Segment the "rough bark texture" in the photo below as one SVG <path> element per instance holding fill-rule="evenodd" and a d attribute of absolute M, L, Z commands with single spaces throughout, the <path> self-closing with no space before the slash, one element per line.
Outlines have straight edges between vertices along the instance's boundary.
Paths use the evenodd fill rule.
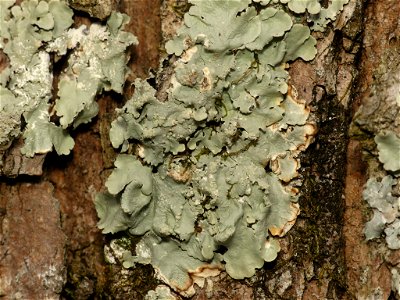
<path fill-rule="evenodd" d="M 368 213 L 361 197 L 362 187 L 367 178 L 367 164 L 361 150 L 365 148 L 365 142 L 349 138 L 348 132 L 352 116 L 361 104 L 366 102 L 372 87 L 384 83 L 384 77 L 377 76 L 376 70 L 394 62 L 389 58 L 400 53 L 399 27 L 400 4 L 398 0 L 376 1 L 352 0 L 336 23 L 324 33 L 314 35 L 318 40 L 318 57 L 311 63 L 297 61 L 290 67 L 291 83 L 297 90 L 300 98 L 305 99 L 312 108 L 314 120 L 319 131 L 313 144 L 301 157 L 304 182 L 300 201 L 301 213 L 295 226 L 281 242 L 282 250 L 275 263 L 267 264 L 250 279 L 237 281 L 224 274 L 207 280 L 205 288 L 199 289 L 193 299 L 388 299 L 391 289 L 390 267 L 394 267 L 400 260 L 399 252 L 388 252 L 378 243 L 365 243 L 362 231 Z M 131 84 L 136 77 L 146 77 L 150 68 L 158 68 L 162 40 L 172 36 L 188 7 L 185 1 L 171 0 L 110 1 L 109 2 L 132 17 L 127 29 L 138 37 L 140 44 L 133 49 L 129 65 L 132 70 L 124 98 L 110 92 L 99 100 L 100 109 L 98 118 L 92 124 L 84 126 L 74 133 L 76 144 L 72 154 L 66 158 L 48 154 L 42 170 L 43 155 L 31 160 L 24 160 L 18 153 L 19 141 L 6 153 L 7 176 L 15 179 L 0 178 L 0 297 L 7 299 L 142 299 L 147 292 L 157 286 L 152 267 L 144 266 L 127 270 L 116 264 L 108 264 L 104 258 L 104 248 L 114 236 L 103 236 L 96 226 L 97 218 L 93 203 L 94 194 L 102 189 L 116 155 L 107 138 L 110 124 L 114 117 L 114 110 L 134 91 Z M 82 12 L 75 22 L 89 22 L 88 17 Z M 8 61 L 0 54 L 0 70 Z"/>
<path fill-rule="evenodd" d="M 66 236 L 61 228 L 59 203 L 54 196 L 54 189 L 51 184 L 44 182 L 16 183 L 12 181 L 0 184 L 0 235 L 1 239 L 0 258 L 0 272 L 1 276 L 0 287 L 0 295 L 8 299 L 30 299 L 34 297 L 38 299 L 55 299 L 62 292 L 66 276 L 65 260 Z"/>
<path fill-rule="evenodd" d="M 365 11 L 364 25 L 365 23 L 362 54 L 360 58 L 360 74 L 357 83 L 353 112 L 357 114 L 356 119 L 365 120 L 364 124 L 357 129 L 352 129 L 351 136 L 347 151 L 347 171 L 345 197 L 344 237 L 346 241 L 345 254 L 347 265 L 347 281 L 352 283 L 349 287 L 349 292 L 358 299 L 398 299 L 400 296 L 391 291 L 392 280 L 391 269 L 399 266 L 400 258 L 400 250 L 394 251 L 388 250 L 383 239 L 366 243 L 363 232 L 364 224 L 370 219 L 370 211 L 362 197 L 363 186 L 369 177 L 383 174 L 382 169 L 377 159 L 376 146 L 373 140 L 375 134 L 382 129 L 389 128 L 400 134 L 400 121 L 399 108 L 395 108 L 388 100 L 394 96 L 400 89 L 400 25 L 399 21 L 400 11 L 400 2 L 393 0 L 387 1 L 369 1 Z"/>

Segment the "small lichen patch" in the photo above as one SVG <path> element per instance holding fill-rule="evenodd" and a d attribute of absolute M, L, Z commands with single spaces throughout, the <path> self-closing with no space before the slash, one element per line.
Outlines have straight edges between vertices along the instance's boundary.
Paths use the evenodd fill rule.
<path fill-rule="evenodd" d="M 318 0 L 305 0 L 301 1 L 293 0 L 279 0 L 283 3 L 288 3 L 288 5 L 289 9 L 296 13 L 303 13 L 307 11 L 311 14 L 316 14 L 320 13 L 321 9 L 321 6 Z"/>
<path fill-rule="evenodd" d="M 395 221 L 386 228 L 385 229 L 384 231 L 386 235 L 386 241 L 389 248 L 390 249 L 395 250 L 400 249 L 400 219 L 398 219 Z"/>
<path fill-rule="evenodd" d="M 144 299 L 147 300 L 176 300 L 177 298 L 172 294 L 170 289 L 167 286 L 163 285 L 158 285 L 155 290 L 150 290 L 146 295 Z"/>
<path fill-rule="evenodd" d="M 394 132 L 391 131 L 385 134 L 380 134 L 376 135 L 374 140 L 377 144 L 377 146 L 379 153 L 379 158 L 380 162 L 384 164 L 384 168 L 389 171 L 398 172 L 400 169 L 400 138 L 396 136 Z"/>
<path fill-rule="evenodd" d="M 373 178 L 368 180 L 368 181 L 363 192 L 363 197 L 368 203 L 373 210 L 373 218 L 368 222 L 366 224 L 364 231 L 367 240 L 378 238 L 385 232 L 387 245 L 391 249 L 400 249 L 400 242 L 399 238 L 400 230 L 400 198 L 394 197 L 392 194 L 392 187 L 398 182 L 392 176 L 388 175 L 383 178 L 380 182 Z"/>
<path fill-rule="evenodd" d="M 318 31 L 323 31 L 327 24 L 335 20 L 339 12 L 343 10 L 344 5 L 345 5 L 350 1 L 348 0 L 331 0 L 328 5 L 327 8 L 321 8 L 320 12 L 318 14 L 312 15 L 311 14 L 310 19 L 313 23 L 312 29 Z M 300 2 L 304 2 L 302 1 L 297 1 Z"/>
<path fill-rule="evenodd" d="M 395 295 L 400 295 L 400 271 L 398 269 L 394 268 L 391 270 L 392 278 L 392 290 L 397 294 Z"/>
<path fill-rule="evenodd" d="M 277 236 L 282 237 L 292 228 L 296 221 L 297 217 L 300 213 L 300 208 L 298 203 L 291 203 L 291 205 L 289 215 L 287 218 L 288 219 L 286 223 L 282 224 L 280 227 L 274 226 L 269 227 L 268 229 L 272 236 Z"/>

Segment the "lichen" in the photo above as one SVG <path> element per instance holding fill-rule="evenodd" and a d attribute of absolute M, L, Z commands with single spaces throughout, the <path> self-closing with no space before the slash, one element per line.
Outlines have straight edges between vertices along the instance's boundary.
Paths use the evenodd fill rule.
<path fill-rule="evenodd" d="M 173 295 L 168 287 L 164 285 L 158 285 L 155 290 L 152 290 L 147 293 L 144 299 L 147 300 L 176 300 L 177 298 Z"/>
<path fill-rule="evenodd" d="M 394 268 L 391 269 L 392 279 L 392 290 L 398 298 L 400 295 L 400 272 L 398 269 Z"/>
<path fill-rule="evenodd" d="M 385 229 L 386 241 L 389 249 L 396 250 L 400 249 L 400 219 L 397 219 L 392 223 L 388 225 Z"/>
<path fill-rule="evenodd" d="M 113 90 L 121 94 L 127 69 L 125 50 L 130 45 L 137 43 L 136 38 L 122 29 L 129 17 L 114 12 L 109 18 L 106 25 L 92 24 L 88 29 L 84 26 L 76 29 L 68 29 L 73 23 L 73 12 L 64 1 L 51 0 L 47 1 L 23 1 L 20 6 L 14 5 L 14 1 L 2 1 L 0 5 L 2 17 L 0 45 L 10 61 L 10 66 L 2 75 L 1 86 L 0 119 L 1 123 L 0 144 L 3 148 L 9 147 L 13 139 L 22 133 L 26 144 L 20 151 L 27 156 L 49 152 L 54 147 L 58 154 L 69 154 L 74 145 L 74 141 L 69 134 L 67 128 L 89 122 L 97 113 L 98 109 L 95 96 L 103 90 Z M 68 65 L 62 72 L 58 86 L 58 98 L 54 100 L 52 95 L 53 77 L 52 71 L 53 63 L 49 56 L 55 56 L 55 62 L 65 55 L 68 59 Z M 22 130 L 21 116 L 26 121 L 26 127 Z M 59 116 L 59 122 L 55 117 Z"/>
<path fill-rule="evenodd" d="M 307 16 L 309 23 L 311 23 L 311 29 L 317 31 L 323 31 L 327 25 L 331 22 L 335 20 L 338 14 L 349 1 L 350 0 L 332 0 L 328 2 L 326 7 L 321 7 L 320 1 L 316 0 L 254 0 L 253 1 L 261 4 L 262 5 L 267 5 L 270 3 L 278 3 L 287 4 L 287 6 L 293 13 L 297 14 L 308 13 Z"/>
<path fill-rule="evenodd" d="M 386 234 L 386 238 L 389 248 L 400 249 L 400 243 L 395 247 L 396 242 L 397 232 L 399 229 L 397 224 L 400 220 L 396 220 L 396 218 L 400 217 L 400 198 L 392 197 L 392 186 L 396 184 L 396 180 L 392 176 L 388 175 L 383 178 L 380 182 L 373 178 L 369 179 L 364 189 L 363 194 L 364 200 L 368 202 L 369 206 L 373 209 L 373 218 L 368 222 L 366 224 L 364 231 L 367 240 L 370 240 L 381 237 L 384 230 Z"/>
<path fill-rule="evenodd" d="M 373 110 L 362 106 L 362 109 L 369 111 L 373 121 L 378 120 L 379 122 L 374 123 L 379 125 L 373 126 L 369 125 L 376 134 L 374 138 L 376 146 L 377 154 L 380 164 L 377 161 L 377 166 L 372 171 L 372 175 L 365 185 L 363 192 L 363 198 L 373 210 L 373 217 L 365 225 L 364 233 L 367 240 L 379 238 L 384 234 L 388 248 L 394 250 L 400 249 L 400 241 L 399 237 L 400 231 L 400 199 L 392 195 L 393 186 L 399 184 L 400 166 L 400 138 L 395 134 L 398 130 L 398 118 L 397 109 L 395 106 L 395 98 L 392 94 L 390 99 L 384 99 L 389 102 L 384 105 L 378 103 Z M 386 125 L 379 113 L 379 119 L 376 116 L 377 107 L 380 109 L 392 109 L 383 117 L 390 119 L 393 115 L 396 122 L 389 124 L 394 130 L 384 129 Z M 359 114 L 356 121 L 361 128 L 365 123 L 365 115 Z M 383 177 L 380 183 L 377 179 L 378 172 L 382 173 L 391 174 Z"/>
<path fill-rule="evenodd" d="M 283 3 L 288 3 L 288 6 L 290 10 L 297 14 L 306 12 L 307 11 L 311 14 L 316 14 L 320 13 L 321 9 L 321 6 L 318 0 L 305 0 L 301 1 L 293 0 L 279 0 Z"/>
<path fill-rule="evenodd" d="M 129 154 L 120 154 L 115 163 L 115 167 L 106 183 L 108 193 L 98 195 L 95 202 L 100 219 L 99 225 L 104 233 L 128 230 L 131 234 L 142 236 L 133 255 L 125 255 L 128 267 L 137 263 L 152 264 L 159 278 L 184 296 L 191 296 L 194 292 L 193 283 L 203 284 L 205 276 L 217 275 L 224 268 L 231 277 L 238 279 L 252 276 L 264 263 L 276 259 L 280 246 L 277 238 L 283 236 L 293 225 L 299 212 L 297 178 L 299 165 L 298 154 L 307 148 L 316 130 L 315 126 L 307 121 L 310 111 L 303 100 L 297 99 L 294 87 L 288 86 L 287 63 L 300 58 L 307 61 L 312 60 L 316 54 L 316 42 L 307 26 L 293 23 L 294 18 L 278 6 L 261 7 L 258 11 L 251 1 L 207 1 L 191 0 L 192 5 L 176 38 L 166 44 L 166 51 L 177 58 L 172 66 L 174 72 L 166 91 L 167 101 L 160 101 L 158 92 L 145 80 L 135 80 L 135 94 L 118 112 L 110 131 L 110 139 L 113 146 Z M 313 0 L 306 5 L 307 12 L 314 11 Z M 261 1 L 261 5 L 267 5 L 269 1 Z"/>
<path fill-rule="evenodd" d="M 400 165 L 400 138 L 396 136 L 395 132 L 390 131 L 386 133 L 381 133 L 375 136 L 374 140 L 376 142 L 379 153 L 379 159 L 385 169 L 385 170 L 395 172 L 399 175 Z"/>
<path fill-rule="evenodd" d="M 353 145 L 359 145 L 363 152 L 362 156 L 366 169 L 364 173 L 369 178 L 363 189 L 363 197 L 369 207 L 364 210 L 370 217 L 364 228 L 364 233 L 370 250 L 376 253 L 388 268 L 392 267 L 391 257 L 394 252 L 389 250 L 398 250 L 400 246 L 399 236 L 400 204 L 399 192 L 400 182 L 399 178 L 400 172 L 400 108 L 399 104 L 400 78 L 400 61 L 399 56 L 393 54 L 397 52 L 396 47 L 383 47 L 381 55 L 372 61 L 377 66 L 367 71 L 372 80 L 364 94 L 361 95 L 362 101 L 354 116 L 349 135 L 358 142 Z M 392 284 L 392 294 L 396 295 L 398 288 L 398 284 Z M 398 282 L 398 273 L 392 273 L 392 282 Z"/>
<path fill-rule="evenodd" d="M 0 46 L 8 57 L 10 61 L 10 66 L 6 74 L 2 79 L 1 93 L 6 96 L 1 98 L 0 122 L 5 130 L 0 132 L 0 144 L 5 145 L 10 144 L 13 138 L 20 134 L 21 122 L 21 114 L 27 119 L 35 115 L 39 118 L 38 122 L 46 122 L 47 112 L 48 107 L 44 107 L 51 97 L 52 77 L 50 70 L 51 65 L 49 53 L 40 49 L 43 45 L 60 34 L 60 32 L 72 25 L 72 12 L 64 3 L 53 1 L 48 3 L 44 1 L 25 1 L 19 6 L 13 6 L 15 1 L 1 1 L 2 21 Z M 71 141 L 65 138 L 63 131 L 56 142 L 64 144 L 67 148 L 71 146 Z M 46 134 L 46 140 L 53 140 L 51 125 L 39 134 Z M 30 122 L 27 126 L 28 130 L 35 126 Z"/>
<path fill-rule="evenodd" d="M 350 0 L 332 0 L 328 2 L 330 2 L 326 8 L 321 8 L 321 9 L 318 14 L 312 15 L 311 15 L 309 19 L 313 24 L 311 28 L 316 31 L 323 31 L 326 26 L 331 22 L 335 20 L 338 14 L 349 1 Z M 299 2 L 304 2 L 302 1 L 296 1 Z M 291 0 L 294 1 L 296 0 Z"/>

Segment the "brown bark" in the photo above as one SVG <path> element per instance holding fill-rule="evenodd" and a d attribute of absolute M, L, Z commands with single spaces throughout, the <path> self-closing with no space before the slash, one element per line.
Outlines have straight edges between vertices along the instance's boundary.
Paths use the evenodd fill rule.
<path fill-rule="evenodd" d="M 54 196 L 54 190 L 51 184 L 37 181 L 23 183 L 8 182 L 0 184 L 0 235 L 1 239 L 0 258 L 0 295 L 8 299 L 28 299 L 32 297 L 36 299 L 55 299 L 62 291 L 66 277 L 65 256 L 66 237 L 61 227 L 60 220 L 60 209 L 58 200 Z"/>
<path fill-rule="evenodd" d="M 376 242 L 366 242 L 362 231 L 366 222 L 370 219 L 368 206 L 362 198 L 363 186 L 369 177 L 373 176 L 375 171 L 370 169 L 378 169 L 376 158 L 364 151 L 373 152 L 375 145 L 373 141 L 373 134 L 377 127 L 384 127 L 397 126 L 393 124 L 378 124 L 378 120 L 386 117 L 390 121 L 390 116 L 385 116 L 386 112 L 392 111 L 393 107 L 386 107 L 385 98 L 392 95 L 387 95 L 388 84 L 391 79 L 390 70 L 400 64 L 400 25 L 399 21 L 400 11 L 400 2 L 393 0 L 387 1 L 369 1 L 365 11 L 363 45 L 360 61 L 359 74 L 352 110 L 359 113 L 362 118 L 366 118 L 370 121 L 362 130 L 366 131 L 364 137 L 354 136 L 350 139 L 347 151 L 347 170 L 345 196 L 346 207 L 344 219 L 344 236 L 346 241 L 345 252 L 347 267 L 347 279 L 349 283 L 349 291 L 356 299 L 389 299 L 391 294 L 391 277 L 390 268 L 399 263 L 400 251 L 387 251 L 384 240 Z M 376 108 L 368 111 L 372 114 L 368 116 L 359 110 L 361 105 Z M 373 111 L 377 111 L 379 116 L 375 117 Z"/>

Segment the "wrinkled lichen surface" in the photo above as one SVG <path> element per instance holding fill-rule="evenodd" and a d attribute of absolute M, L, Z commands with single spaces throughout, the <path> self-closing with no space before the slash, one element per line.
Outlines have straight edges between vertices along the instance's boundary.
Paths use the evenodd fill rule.
<path fill-rule="evenodd" d="M 100 219 L 99 225 L 106 234 L 128 229 L 131 234 L 143 236 L 136 246 L 136 254 L 125 253 L 126 267 L 137 263 L 152 264 L 161 279 L 183 295 L 189 296 L 194 293 L 193 283 L 203 284 L 204 277 L 216 275 L 224 268 L 232 278 L 240 279 L 252 276 L 263 264 L 276 258 L 280 248 L 277 238 L 283 236 L 293 225 L 299 212 L 297 171 L 300 165 L 297 155 L 308 146 L 315 131 L 315 126 L 307 121 L 309 112 L 304 100 L 297 99 L 295 90 L 288 86 L 287 63 L 298 58 L 308 61 L 314 58 L 316 41 L 310 34 L 310 29 L 284 10 L 286 1 L 194 1 L 176 38 L 166 44 L 166 51 L 177 58 L 172 66 L 173 72 L 166 90 L 161 92 L 154 89 L 148 81 L 140 80 L 135 81 L 135 94 L 118 113 L 118 117 L 112 124 L 110 139 L 114 147 L 126 153 L 118 156 L 114 169 L 106 184 L 108 193 L 97 196 L 96 205 Z M 289 4 L 288 9 L 297 13 L 306 11 L 309 18 L 318 16 L 323 9 L 314 7 L 311 2 L 304 2 L 304 9 Z"/>
<path fill-rule="evenodd" d="M 25 1 L 19 6 L 13 5 L 15 1 L 0 1 L 1 17 L 0 46 L 9 59 L 11 65 L 1 73 L 0 92 L 0 150 L 4 151 L 10 146 L 14 138 L 23 134 L 25 144 L 22 148 L 22 153 L 30 157 L 38 153 L 47 153 L 54 148 L 58 154 L 69 154 L 75 143 L 69 134 L 68 129 L 90 121 L 97 114 L 98 108 L 95 98 L 98 93 L 104 90 L 113 90 L 121 94 L 127 69 L 125 50 L 130 45 L 137 43 L 136 39 L 129 33 L 123 31 L 123 26 L 128 20 L 127 16 L 114 12 L 109 18 L 106 25 L 94 24 L 88 28 L 83 25 L 79 28 L 70 28 L 73 23 L 73 10 L 63 1 L 34 1 Z M 66 67 L 61 72 L 56 99 L 53 98 L 53 66 L 62 59 L 67 59 Z"/>

